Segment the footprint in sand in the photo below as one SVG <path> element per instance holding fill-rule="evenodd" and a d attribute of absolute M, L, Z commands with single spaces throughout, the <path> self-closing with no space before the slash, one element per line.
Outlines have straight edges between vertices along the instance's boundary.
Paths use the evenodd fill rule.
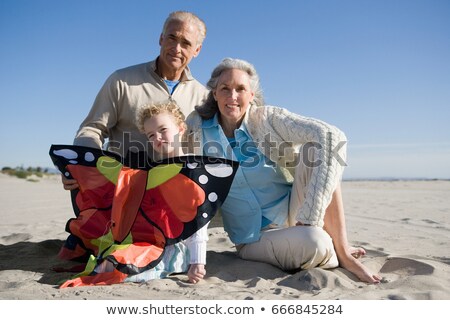
<path fill-rule="evenodd" d="M 340 289 L 346 288 L 347 289 L 354 289 L 355 286 L 350 279 L 347 279 L 336 274 L 331 271 L 318 268 L 307 270 L 303 270 L 277 283 L 279 285 L 287 286 L 302 291 L 314 292 L 326 288 L 331 290 L 339 288 Z"/>
<path fill-rule="evenodd" d="M 437 224 L 439 223 L 430 219 L 422 219 L 422 221 L 427 223 L 430 224 Z"/>
<path fill-rule="evenodd" d="M 2 243 L 7 245 L 19 242 L 26 241 L 32 238 L 31 234 L 25 233 L 13 233 L 11 234 L 6 236 L 2 236 L 1 239 L 1 241 Z"/>
<path fill-rule="evenodd" d="M 406 258 L 389 258 L 383 266 L 380 271 L 383 275 L 383 279 L 385 283 L 395 281 L 406 277 L 418 275 L 430 275 L 434 273 L 435 267 L 426 263 L 412 259 Z"/>

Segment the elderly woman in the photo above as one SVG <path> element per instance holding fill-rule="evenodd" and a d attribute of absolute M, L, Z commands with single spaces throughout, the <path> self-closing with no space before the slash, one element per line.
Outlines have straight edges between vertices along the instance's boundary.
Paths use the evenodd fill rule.
<path fill-rule="evenodd" d="M 187 123 L 188 127 L 187 140 L 190 152 L 240 161 L 240 166 L 226 200 L 221 207 L 224 227 L 235 247 L 240 258 L 269 263 L 287 271 L 315 268 L 334 268 L 340 265 L 354 274 L 361 280 L 370 283 L 379 283 L 380 276 L 369 271 L 357 258 L 365 253 L 364 249 L 350 247 L 347 240 L 345 221 L 340 184 L 345 158 L 345 135 L 337 128 L 319 120 L 299 116 L 281 108 L 264 105 L 258 77 L 254 66 L 244 60 L 226 58 L 214 69 L 207 85 L 210 90 L 207 102 L 188 116 Z"/>

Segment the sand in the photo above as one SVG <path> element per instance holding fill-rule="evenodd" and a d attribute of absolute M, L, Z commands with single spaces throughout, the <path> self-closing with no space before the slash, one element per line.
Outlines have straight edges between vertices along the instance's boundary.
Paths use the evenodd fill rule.
<path fill-rule="evenodd" d="M 236 255 L 233 247 L 218 220 L 212 222 L 209 231 L 207 277 L 198 284 L 189 284 L 184 274 L 142 284 L 129 283 L 117 285 L 59 289 L 57 283 L 69 277 L 70 273 L 58 273 L 51 270 L 56 266 L 68 266 L 72 264 L 59 260 L 56 256 L 67 235 L 64 229 L 67 220 L 73 216 L 69 193 L 63 189 L 58 176 L 51 176 L 32 182 L 0 174 L 0 299 L 38 300 L 87 299 L 153 300 L 206 299 L 231 300 L 258 299 L 277 300 L 281 299 L 328 300 L 334 299 L 355 300 L 407 299 L 412 300 L 450 300 L 450 181 L 343 181 L 343 192 L 349 241 L 351 245 L 364 247 L 368 252 L 361 262 L 381 274 L 383 279 L 379 285 L 368 285 L 357 280 L 352 274 L 341 268 L 330 270 L 316 269 L 289 274 L 267 264 L 240 260 Z"/>

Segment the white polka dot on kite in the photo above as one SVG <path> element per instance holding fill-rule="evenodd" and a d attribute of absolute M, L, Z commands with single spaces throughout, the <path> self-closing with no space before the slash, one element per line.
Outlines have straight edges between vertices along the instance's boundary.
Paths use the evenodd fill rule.
<path fill-rule="evenodd" d="M 199 182 L 202 184 L 206 184 L 208 181 L 208 177 L 205 175 L 201 175 L 199 178 Z"/>
<path fill-rule="evenodd" d="M 76 159 L 78 156 L 77 152 L 74 151 L 69 149 L 61 149 L 59 150 L 54 150 L 53 152 L 55 155 L 64 157 L 66 159 Z"/>
<path fill-rule="evenodd" d="M 208 197 L 209 201 L 213 202 L 217 201 L 218 197 L 216 193 L 214 192 L 213 192 L 209 194 Z"/>
<path fill-rule="evenodd" d="M 220 164 L 206 164 L 205 166 L 205 170 L 210 174 L 213 176 L 217 177 L 222 178 L 230 176 L 233 172 L 233 168 L 230 165 L 222 163 Z"/>
<path fill-rule="evenodd" d="M 95 160 L 95 155 L 94 157 L 93 153 L 89 152 L 86 152 L 85 155 L 85 161 L 91 162 Z"/>
<path fill-rule="evenodd" d="M 195 169 L 198 165 L 198 163 L 196 162 L 192 162 L 194 163 L 188 163 L 187 166 L 189 169 Z"/>

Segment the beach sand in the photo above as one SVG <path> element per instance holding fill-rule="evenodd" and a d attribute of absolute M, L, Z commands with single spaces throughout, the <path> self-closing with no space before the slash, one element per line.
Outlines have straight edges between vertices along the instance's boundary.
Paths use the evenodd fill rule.
<path fill-rule="evenodd" d="M 73 215 L 69 192 L 64 190 L 57 175 L 40 179 L 36 183 L 0 174 L 0 299 L 40 300 L 77 299 L 101 300 L 110 299 L 146 300 L 211 299 L 229 300 L 260 299 L 291 299 L 322 300 L 337 299 L 360 300 L 397 299 L 433 300 L 450 299 L 450 181 L 343 181 L 343 193 L 349 241 L 351 245 L 365 247 L 367 254 L 361 262 L 384 277 L 379 285 L 368 285 L 357 280 L 352 274 L 341 268 L 330 270 L 316 269 L 289 274 L 267 264 L 241 260 L 236 255 L 232 244 L 218 221 L 213 221 L 209 229 L 206 278 L 198 284 L 189 284 L 184 274 L 142 284 L 129 283 L 116 285 L 59 289 L 57 284 L 72 274 L 51 271 L 54 266 L 71 266 L 71 263 L 59 260 L 56 256 L 66 237 L 65 224 Z"/>

